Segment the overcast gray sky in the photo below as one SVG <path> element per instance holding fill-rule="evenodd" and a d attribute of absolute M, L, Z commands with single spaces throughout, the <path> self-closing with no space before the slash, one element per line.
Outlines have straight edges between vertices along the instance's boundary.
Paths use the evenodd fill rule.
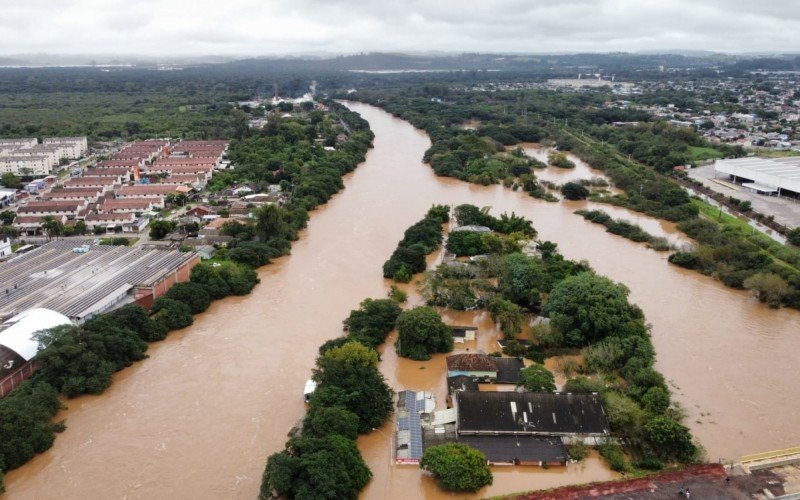
<path fill-rule="evenodd" d="M 402 1 L 344 0 L 0 0 L 0 54 L 32 53 L 178 55 L 260 55 L 321 52 L 348 53 L 367 51 L 442 51 L 521 52 L 640 51 L 686 49 L 732 52 L 800 52 L 800 1 L 686 0 L 475 0 Z"/>

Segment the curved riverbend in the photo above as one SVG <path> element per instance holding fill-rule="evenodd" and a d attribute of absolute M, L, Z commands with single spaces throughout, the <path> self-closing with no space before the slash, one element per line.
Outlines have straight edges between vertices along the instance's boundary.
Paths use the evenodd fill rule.
<path fill-rule="evenodd" d="M 341 320 L 365 297 L 383 297 L 388 287 L 379 270 L 408 226 L 419 219 L 433 203 L 492 205 L 495 213 L 514 211 L 532 219 L 542 238 L 557 242 L 565 257 L 588 260 L 598 272 L 625 283 L 653 326 L 653 337 L 658 356 L 657 366 L 674 385 L 676 397 L 690 413 L 687 422 L 707 449 L 710 460 L 799 444 L 800 436 L 800 389 L 795 381 L 796 354 L 800 348 L 800 313 L 790 310 L 772 311 L 749 297 L 698 274 L 666 264 L 666 255 L 613 235 L 573 214 L 582 202 L 547 203 L 495 186 L 484 187 L 437 177 L 420 159 L 430 142 L 422 132 L 376 108 L 360 104 L 349 105 L 368 120 L 377 137 L 365 163 L 345 178 L 346 190 L 315 212 L 290 255 L 259 271 L 262 282 L 249 296 L 218 301 L 189 328 L 151 346 L 149 359 L 117 374 L 113 386 L 102 395 L 71 399 L 59 418 L 67 418 L 68 430 L 58 437 L 53 448 L 7 476 L 8 498 L 255 498 L 267 455 L 282 448 L 287 432 L 303 414 L 302 387 L 313 365 L 319 344 L 341 333 Z M 409 493 L 438 496 L 432 481 L 412 481 L 420 472 L 406 468 L 389 468 L 389 441 L 377 431 L 358 442 L 376 476 L 363 495 L 369 498 L 409 497 Z M 489 494 L 545 487 L 562 482 L 541 471 L 530 475 L 512 468 L 499 472 Z M 381 368 L 392 382 L 411 383 L 418 377 L 400 369 L 389 344 Z M 583 481 L 606 477 L 608 473 L 591 460 L 580 474 Z M 381 432 L 391 433 L 390 423 Z"/>

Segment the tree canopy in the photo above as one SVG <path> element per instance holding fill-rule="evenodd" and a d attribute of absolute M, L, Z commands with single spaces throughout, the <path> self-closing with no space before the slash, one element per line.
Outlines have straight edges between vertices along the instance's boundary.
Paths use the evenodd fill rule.
<path fill-rule="evenodd" d="M 543 312 L 551 318 L 552 324 L 563 332 L 568 345 L 578 347 L 601 340 L 620 331 L 627 322 L 642 317 L 641 310 L 629 304 L 627 298 L 629 291 L 622 284 L 616 284 L 607 278 L 588 272 L 566 278 L 555 286 L 543 306 Z"/>
<path fill-rule="evenodd" d="M 358 430 L 363 433 L 380 426 L 392 411 L 392 392 L 377 367 L 378 357 L 377 352 L 354 340 L 328 350 L 317 359 L 317 366 L 314 372 L 314 378 L 318 384 L 310 402 L 311 406 L 338 407 L 345 408 L 358 416 L 359 422 Z"/>
<path fill-rule="evenodd" d="M 523 386 L 526 390 L 536 392 L 552 392 L 556 390 L 553 373 L 551 372 L 542 364 L 534 363 L 520 371 L 520 380 L 517 386 Z"/>
<path fill-rule="evenodd" d="M 431 307 L 421 306 L 401 313 L 397 319 L 396 325 L 399 333 L 397 351 L 400 356 L 418 360 L 426 360 L 431 358 L 432 354 L 450 352 L 453 348 L 453 337 L 451 328 L 444 324 L 438 312 Z"/>
<path fill-rule="evenodd" d="M 360 491 L 368 482 L 372 475 L 362 458 L 354 441 L 343 436 L 335 434 L 331 434 L 322 438 L 300 437 L 291 439 L 287 444 L 287 449 L 269 456 L 262 483 L 260 498 L 265 500 L 272 497 L 273 493 L 299 499 L 356 499 Z"/>
<path fill-rule="evenodd" d="M 450 491 L 469 492 L 475 492 L 487 485 L 492 484 L 493 478 L 487 462 L 486 456 L 481 452 L 461 443 L 449 443 L 431 447 L 426 449 L 420 462 L 420 467 L 432 473 L 442 488 Z"/>

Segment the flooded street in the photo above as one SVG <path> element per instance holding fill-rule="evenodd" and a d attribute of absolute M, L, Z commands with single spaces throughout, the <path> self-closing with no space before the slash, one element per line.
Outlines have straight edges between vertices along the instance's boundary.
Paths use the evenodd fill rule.
<path fill-rule="evenodd" d="M 407 227 L 421 218 L 433 203 L 491 205 L 495 214 L 511 210 L 532 219 L 541 239 L 557 242 L 562 253 L 570 259 L 586 259 L 598 271 L 631 288 L 631 300 L 642 307 L 652 327 L 658 367 L 673 386 L 676 398 L 690 414 L 686 420 L 713 460 L 800 444 L 800 387 L 796 382 L 796 353 L 800 351 L 800 312 L 768 309 L 748 296 L 696 273 L 668 265 L 666 255 L 614 235 L 572 213 L 586 202 L 548 203 L 496 186 L 485 187 L 437 177 L 420 159 L 430 142 L 424 133 L 378 109 L 360 104 L 350 105 L 369 121 L 377 137 L 365 163 L 345 178 L 346 189 L 314 213 L 291 254 L 260 270 L 261 283 L 249 296 L 218 301 L 205 313 L 196 317 L 194 325 L 149 348 L 150 358 L 121 372 L 105 395 L 71 399 L 59 418 L 67 418 L 67 431 L 58 436 L 52 449 L 7 475 L 8 498 L 44 499 L 127 498 L 256 498 L 266 457 L 284 446 L 286 434 L 303 413 L 302 390 L 321 342 L 341 334 L 341 320 L 365 297 L 384 297 L 388 289 L 380 269 Z M 362 495 L 367 498 L 464 498 L 442 494 L 429 478 L 418 482 L 418 468 L 389 466 L 392 422 L 358 441 L 375 477 Z M 495 468 L 495 483 L 482 493 L 497 494 L 607 478 L 611 474 L 594 458 L 568 469 Z M 395 389 L 433 389 L 442 398 L 445 388 L 442 360 L 420 363 L 397 359 L 389 340 L 380 366 Z M 462 314 L 446 317 L 448 322 L 481 326 L 476 348 L 492 351 L 494 334 L 488 315 Z M 673 226 L 659 225 L 665 233 L 676 234 Z M 618 218 L 616 209 L 602 208 Z"/>

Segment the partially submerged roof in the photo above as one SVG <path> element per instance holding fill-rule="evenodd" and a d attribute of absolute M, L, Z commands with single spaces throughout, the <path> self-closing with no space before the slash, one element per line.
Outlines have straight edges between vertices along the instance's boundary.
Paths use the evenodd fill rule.
<path fill-rule="evenodd" d="M 498 368 L 495 359 L 485 354 L 477 353 L 463 353 L 445 357 L 448 371 L 485 371 L 496 372 Z"/>
<path fill-rule="evenodd" d="M 568 459 L 567 450 L 560 438 L 545 438 L 529 436 L 460 436 L 459 441 L 484 453 L 490 462 L 512 462 L 516 461 L 533 462 L 539 461 L 546 462 L 558 462 L 565 463 Z"/>
<path fill-rule="evenodd" d="M 16 315 L 0 325 L 0 345 L 14 351 L 26 361 L 30 361 L 36 354 L 38 350 L 38 342 L 32 338 L 35 333 L 62 325 L 72 325 L 71 321 L 65 316 L 53 310 L 42 308 L 33 308 Z"/>
<path fill-rule="evenodd" d="M 447 378 L 448 388 L 451 394 L 457 391 L 479 391 L 479 385 L 472 377 L 464 375 L 459 375 L 457 376 Z"/>
<path fill-rule="evenodd" d="M 524 367 L 524 361 L 520 358 L 515 358 L 510 357 L 506 358 L 495 358 L 495 362 L 497 363 L 497 376 L 496 383 L 516 384 L 520 378 L 520 372 Z"/>
<path fill-rule="evenodd" d="M 585 394 L 527 392 L 457 392 L 456 397 L 458 412 L 458 425 L 460 434 L 504 434 L 559 435 L 579 434 L 592 435 L 606 435 L 610 432 L 600 397 L 597 393 Z"/>

